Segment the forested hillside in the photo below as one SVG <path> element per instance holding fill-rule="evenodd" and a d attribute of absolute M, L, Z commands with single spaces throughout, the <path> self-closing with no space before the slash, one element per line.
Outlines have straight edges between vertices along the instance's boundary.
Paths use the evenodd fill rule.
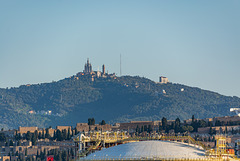
<path fill-rule="evenodd" d="M 112 78 L 96 78 L 92 82 L 89 76 L 82 76 L 80 77 L 73 77 L 64 79 L 57 82 L 29 85 L 23 85 L 17 88 L 5 89 L 0 89 L 0 127 L 7 128 L 16 128 L 19 126 L 36 126 L 43 127 L 61 125 L 70 125 L 75 126 L 77 122 L 86 122 L 88 118 L 93 117 L 98 122 L 104 119 L 107 123 L 122 122 L 133 120 L 159 120 L 163 117 L 170 119 L 176 119 L 178 116 L 181 120 L 191 118 L 192 114 L 197 118 L 202 118 L 220 116 L 231 115 L 228 108 L 235 107 L 239 107 L 240 103 L 240 98 L 236 97 L 227 97 L 213 92 L 178 84 L 169 83 L 163 84 L 156 83 L 146 78 L 127 76 Z"/>

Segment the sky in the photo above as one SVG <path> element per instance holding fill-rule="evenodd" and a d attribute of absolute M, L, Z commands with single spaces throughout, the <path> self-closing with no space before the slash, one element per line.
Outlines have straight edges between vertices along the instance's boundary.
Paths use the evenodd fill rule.
<path fill-rule="evenodd" d="M 145 77 L 155 81 L 159 81 L 159 76 L 166 76 L 172 82 L 217 92 L 224 95 L 240 97 L 240 72 L 240 20 L 240 0 L 203 0 L 199 1 L 185 0 L 113 0 L 78 0 L 74 1 L 52 0 L 33 1 L 27 0 L 0 0 L 0 88 L 15 87 L 25 84 L 33 84 L 57 81 L 82 71 L 88 57 L 96 72 L 104 63 L 109 73 L 115 73 L 120 77 L 120 53 L 122 64 L 122 75 L 127 75 Z"/>

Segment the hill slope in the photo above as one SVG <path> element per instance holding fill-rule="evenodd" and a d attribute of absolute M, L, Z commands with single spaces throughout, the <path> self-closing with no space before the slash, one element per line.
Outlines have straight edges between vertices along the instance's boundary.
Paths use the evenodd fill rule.
<path fill-rule="evenodd" d="M 99 78 L 92 82 L 89 76 L 82 76 L 77 79 L 73 77 L 64 79 L 57 82 L 39 84 L 28 86 L 23 85 L 18 88 L 4 89 L 0 89 L 0 107 L 1 111 L 0 116 L 0 127 L 9 128 L 16 128 L 19 126 L 36 126 L 43 127 L 61 125 L 71 125 L 75 126 L 77 122 L 86 122 L 89 117 L 94 117 L 98 124 L 103 118 L 107 123 L 120 122 L 134 120 L 159 120 L 163 117 L 170 119 L 175 119 L 178 117 L 182 119 L 190 118 L 194 114 L 196 118 L 203 118 L 230 115 L 229 108 L 240 106 L 240 98 L 236 97 L 228 97 L 213 92 L 178 84 L 159 84 L 145 78 L 127 76 L 114 78 Z M 44 114 L 49 110 L 52 111 L 51 115 Z M 34 114 L 28 114 L 30 110 Z M 166 94 L 162 93 L 165 89 Z"/>

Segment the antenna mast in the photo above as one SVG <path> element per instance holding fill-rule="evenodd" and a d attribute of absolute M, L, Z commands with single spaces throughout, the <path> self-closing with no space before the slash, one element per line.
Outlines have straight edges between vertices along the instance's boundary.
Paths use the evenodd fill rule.
<path fill-rule="evenodd" d="M 122 75 L 121 64 L 121 53 L 120 56 L 120 77 Z"/>

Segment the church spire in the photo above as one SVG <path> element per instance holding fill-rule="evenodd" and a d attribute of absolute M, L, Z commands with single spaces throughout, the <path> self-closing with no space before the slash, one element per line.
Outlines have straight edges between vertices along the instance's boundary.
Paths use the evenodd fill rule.
<path fill-rule="evenodd" d="M 91 73 L 92 71 L 92 66 L 89 62 L 89 58 L 87 58 L 87 63 L 85 64 L 84 71 L 82 72 L 87 73 Z"/>

